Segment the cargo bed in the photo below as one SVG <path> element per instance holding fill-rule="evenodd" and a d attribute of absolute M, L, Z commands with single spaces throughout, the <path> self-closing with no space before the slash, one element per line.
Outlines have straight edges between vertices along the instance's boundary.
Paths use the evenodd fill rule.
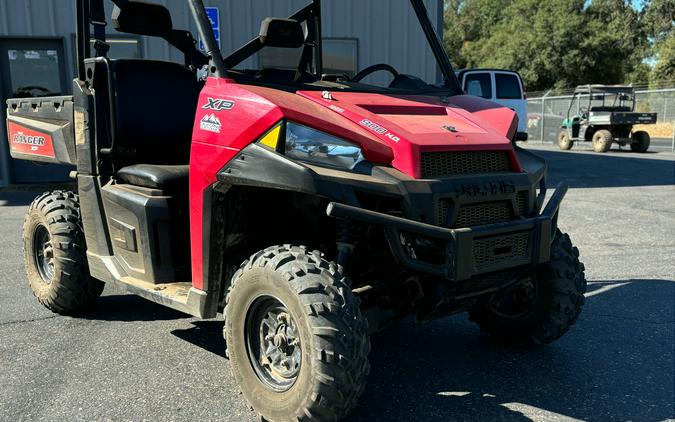
<path fill-rule="evenodd" d="M 657 120 L 657 113 L 626 112 L 620 111 L 591 111 L 589 118 L 589 123 L 595 125 L 623 125 L 646 124 L 654 124 Z"/>

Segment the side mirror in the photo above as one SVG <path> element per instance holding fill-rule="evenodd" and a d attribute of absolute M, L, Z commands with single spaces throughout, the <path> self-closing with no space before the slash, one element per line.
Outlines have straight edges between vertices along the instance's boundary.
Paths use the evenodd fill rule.
<path fill-rule="evenodd" d="M 129 0 L 123 3 L 117 1 L 112 14 L 112 25 L 117 31 L 139 35 L 164 37 L 169 35 L 173 29 L 172 21 L 170 13 L 164 6 L 157 4 L 142 2 L 134 0 Z"/>
<path fill-rule="evenodd" d="M 298 48 L 304 46 L 304 32 L 301 24 L 297 20 L 268 17 L 262 21 L 259 38 L 264 47 L 293 48 Z"/>

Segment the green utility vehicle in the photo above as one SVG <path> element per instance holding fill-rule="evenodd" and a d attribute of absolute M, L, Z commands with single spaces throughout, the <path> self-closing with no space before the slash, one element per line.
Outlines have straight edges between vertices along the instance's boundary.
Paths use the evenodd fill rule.
<path fill-rule="evenodd" d="M 562 129 L 558 138 L 558 144 L 561 150 L 570 150 L 576 142 L 586 141 L 592 143 L 595 152 L 608 152 L 614 142 L 621 146 L 630 145 L 631 150 L 637 152 L 646 152 L 650 144 L 650 135 L 644 131 L 633 131 L 633 125 L 638 124 L 655 124 L 657 119 L 657 113 L 635 112 L 635 95 L 633 86 L 607 85 L 583 85 L 576 88 L 565 119 L 562 123 Z"/>

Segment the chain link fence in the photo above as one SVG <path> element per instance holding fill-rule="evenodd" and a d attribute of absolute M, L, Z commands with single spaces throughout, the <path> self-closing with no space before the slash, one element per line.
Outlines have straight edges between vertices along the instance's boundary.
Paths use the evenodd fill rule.
<path fill-rule="evenodd" d="M 528 110 L 528 139 L 535 142 L 548 143 L 557 143 L 557 139 L 560 132 L 562 122 L 566 117 L 573 97 L 570 91 L 556 92 L 550 91 L 546 93 L 539 93 L 527 100 Z M 646 130 L 652 138 L 667 139 L 672 140 L 672 148 L 675 153 L 675 88 L 664 88 L 660 89 L 644 89 L 635 91 L 636 105 L 636 112 L 657 112 L 657 125 L 646 125 L 640 130 Z"/>

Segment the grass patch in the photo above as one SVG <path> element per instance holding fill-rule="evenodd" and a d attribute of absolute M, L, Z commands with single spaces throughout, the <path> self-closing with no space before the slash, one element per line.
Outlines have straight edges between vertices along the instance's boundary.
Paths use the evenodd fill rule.
<path fill-rule="evenodd" d="M 673 134 L 674 127 L 672 122 L 664 122 L 650 125 L 633 125 L 633 131 L 645 131 L 649 134 L 651 138 L 672 138 Z"/>

